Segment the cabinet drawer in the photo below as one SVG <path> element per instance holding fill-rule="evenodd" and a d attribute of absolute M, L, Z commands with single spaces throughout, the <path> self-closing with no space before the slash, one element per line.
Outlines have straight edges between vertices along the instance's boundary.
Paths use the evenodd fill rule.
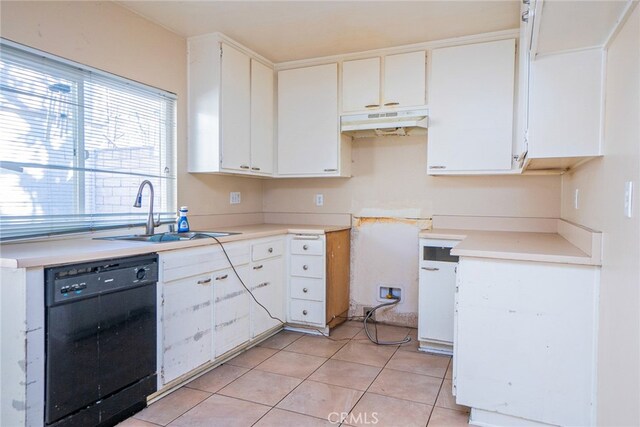
<path fill-rule="evenodd" d="M 227 259 L 219 245 L 213 245 L 204 247 L 185 249 L 181 249 L 160 254 L 159 259 L 160 259 L 161 281 L 166 282 L 228 268 L 229 264 Z M 225 245 L 226 250 L 234 265 L 236 266 L 248 263 L 249 259 L 249 246 L 244 242 L 238 242 Z"/>
<path fill-rule="evenodd" d="M 290 304 L 290 317 L 292 321 L 296 322 L 311 323 L 324 326 L 324 303 L 321 302 L 291 299 Z"/>
<path fill-rule="evenodd" d="M 325 300 L 325 292 L 324 281 L 320 279 L 297 277 L 292 277 L 290 283 L 290 294 L 292 298 L 308 300 L 323 301 Z"/>
<path fill-rule="evenodd" d="M 316 255 L 323 255 L 324 251 L 324 243 L 321 239 L 315 240 L 296 239 L 292 239 L 291 244 L 291 254 Z"/>
<path fill-rule="evenodd" d="M 323 278 L 325 266 L 324 263 L 324 257 L 296 255 L 291 255 L 291 275 L 294 276 L 317 278 Z"/>
<path fill-rule="evenodd" d="M 264 259 L 280 256 L 284 253 L 284 248 L 283 239 L 274 241 L 259 243 L 252 245 L 252 261 L 258 261 Z"/>

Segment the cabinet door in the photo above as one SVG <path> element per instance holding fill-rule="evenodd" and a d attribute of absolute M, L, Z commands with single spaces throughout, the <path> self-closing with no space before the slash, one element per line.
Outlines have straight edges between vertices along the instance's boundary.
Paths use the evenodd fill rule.
<path fill-rule="evenodd" d="M 544 56 L 536 59 L 531 65 L 531 87 L 529 141 L 529 157 L 533 158 L 594 156 L 600 154 L 601 121 L 603 69 L 603 50 L 598 48 L 573 52 Z"/>
<path fill-rule="evenodd" d="M 221 74 L 221 127 L 222 159 L 221 164 L 223 169 L 240 170 L 250 171 L 250 127 L 247 123 L 250 119 L 251 110 L 250 69 L 250 58 L 241 52 L 226 44 L 222 44 Z"/>
<path fill-rule="evenodd" d="M 274 77 L 273 70 L 257 61 L 251 60 L 251 170 L 256 173 L 267 174 L 273 174 L 273 152 L 274 148 L 273 144 L 274 98 Z"/>
<path fill-rule="evenodd" d="M 337 63 L 281 71 L 278 74 L 278 175 L 335 175 L 338 170 L 339 150 Z"/>
<path fill-rule="evenodd" d="M 428 134 L 428 162 L 429 174 L 444 171 L 494 171 L 511 170 L 514 104 L 515 39 L 497 41 L 437 49 L 433 49 L 432 58 L 429 99 L 430 120 Z"/>
<path fill-rule="evenodd" d="M 284 321 L 284 302 L 285 298 L 284 291 L 284 264 L 282 256 L 274 259 L 258 262 L 253 264 L 251 272 L 251 289 L 256 299 L 269 310 L 272 316 L 276 317 Z M 261 307 L 251 298 L 251 308 L 252 338 L 280 324 L 280 322 L 271 318 L 264 309 Z"/>
<path fill-rule="evenodd" d="M 342 64 L 342 111 L 348 112 L 365 110 L 369 108 L 380 108 L 380 57 L 360 60 L 346 61 Z"/>
<path fill-rule="evenodd" d="M 383 107 L 391 107 L 418 106 L 426 104 L 425 94 L 426 80 L 426 57 L 424 51 L 410 53 L 391 55 L 385 57 L 384 73 L 383 102 Z"/>
<path fill-rule="evenodd" d="M 163 285 L 164 304 L 163 309 L 163 384 L 167 383 L 213 359 L 212 354 L 212 285 L 213 281 L 211 273 L 204 274 L 170 282 Z"/>
<path fill-rule="evenodd" d="M 218 271 L 213 274 L 214 290 L 214 308 L 215 358 L 248 341 L 250 337 L 250 297 L 231 268 Z M 247 266 L 236 268 L 245 283 L 249 283 L 247 279 Z"/>
<path fill-rule="evenodd" d="M 456 280 L 456 271 L 457 263 L 447 262 L 429 261 L 422 264 L 419 276 L 419 339 L 429 341 L 435 341 L 439 343 L 453 343 L 454 327 L 454 307 Z"/>

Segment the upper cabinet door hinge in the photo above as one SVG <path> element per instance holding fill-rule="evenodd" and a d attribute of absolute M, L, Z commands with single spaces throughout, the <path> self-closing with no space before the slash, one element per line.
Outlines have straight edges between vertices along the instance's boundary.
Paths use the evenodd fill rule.
<path fill-rule="evenodd" d="M 223 56 L 223 46 L 224 45 L 220 44 L 220 58 L 224 57 Z"/>

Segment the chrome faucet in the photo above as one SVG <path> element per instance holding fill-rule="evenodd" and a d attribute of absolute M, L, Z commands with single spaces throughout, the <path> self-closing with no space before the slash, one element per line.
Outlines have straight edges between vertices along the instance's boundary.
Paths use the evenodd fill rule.
<path fill-rule="evenodd" d="M 138 191 L 135 202 L 132 206 L 136 208 L 141 208 L 142 204 L 142 192 L 145 185 L 149 184 L 150 194 L 150 202 L 148 218 L 147 220 L 145 234 L 150 235 L 154 235 L 154 228 L 160 225 L 160 215 L 158 215 L 158 220 L 154 222 L 153 215 L 154 191 L 152 183 L 148 180 L 144 180 L 140 185 Z"/>

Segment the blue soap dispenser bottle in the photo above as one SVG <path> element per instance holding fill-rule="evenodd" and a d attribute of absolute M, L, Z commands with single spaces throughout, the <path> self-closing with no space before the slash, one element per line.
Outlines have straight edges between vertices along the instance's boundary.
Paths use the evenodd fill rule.
<path fill-rule="evenodd" d="M 189 223 L 187 218 L 188 208 L 187 206 L 182 206 L 179 211 L 178 224 L 178 230 L 176 230 L 180 233 L 189 232 Z"/>

